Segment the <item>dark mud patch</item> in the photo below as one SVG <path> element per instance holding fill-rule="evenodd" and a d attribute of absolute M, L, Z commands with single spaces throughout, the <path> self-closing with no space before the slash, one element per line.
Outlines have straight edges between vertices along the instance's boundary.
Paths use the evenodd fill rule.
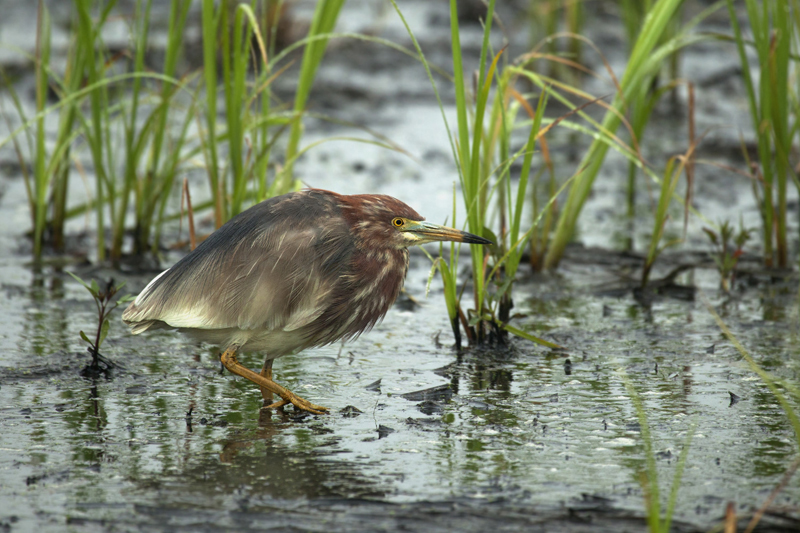
<path fill-rule="evenodd" d="M 226 526 L 219 527 L 207 525 L 220 520 L 219 513 L 203 509 L 169 509 L 140 505 L 109 508 L 117 517 L 112 521 L 72 518 L 67 523 L 72 526 L 79 526 L 88 531 L 105 528 L 111 525 L 152 530 L 217 532 L 222 531 L 293 531 L 326 532 L 375 531 L 478 532 L 487 530 L 505 532 L 527 531 L 531 532 L 612 533 L 641 530 L 644 526 L 641 518 L 615 509 L 605 500 L 588 496 L 570 503 L 566 509 L 541 510 L 510 502 L 462 499 L 456 501 L 392 504 L 354 498 L 316 500 L 302 510 L 282 507 L 280 500 L 273 503 L 242 501 L 242 509 L 224 514 Z M 800 526 L 795 519 L 775 514 L 767 516 L 758 532 L 769 533 L 789 531 Z M 673 521 L 671 532 L 684 533 L 699 531 L 692 526 Z M 743 520 L 738 527 L 747 527 Z"/>

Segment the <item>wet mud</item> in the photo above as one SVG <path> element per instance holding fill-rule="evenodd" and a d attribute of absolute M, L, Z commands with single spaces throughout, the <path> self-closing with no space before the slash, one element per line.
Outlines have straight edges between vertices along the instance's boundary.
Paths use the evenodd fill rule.
<path fill-rule="evenodd" d="M 216 349 L 163 330 L 132 338 L 115 313 L 103 353 L 116 366 L 95 377 L 80 374 L 91 359 L 78 333 L 96 329 L 96 309 L 87 291 L 64 273 L 65 269 L 87 278 L 127 280 L 126 291 L 139 292 L 158 270 L 154 265 L 129 264 L 120 271 L 93 264 L 90 252 L 31 266 L 24 187 L 12 152 L 0 150 L 0 439 L 0 529 L 7 531 L 487 531 L 645 531 L 642 428 L 624 382 L 628 379 L 643 398 L 656 457 L 662 499 L 665 503 L 682 449 L 692 438 L 677 501 L 674 531 L 704 531 L 720 523 L 730 501 L 744 523 L 778 485 L 797 454 L 797 441 L 780 404 L 721 333 L 706 306 L 709 302 L 766 371 L 796 381 L 800 367 L 796 272 L 763 271 L 755 243 L 743 258 L 733 292 L 722 293 L 701 220 L 692 216 L 684 244 L 659 258 L 649 290 L 639 290 L 642 252 L 619 252 L 621 242 L 632 237 L 635 250 L 643 250 L 652 224 L 643 187 L 641 209 L 632 225 L 617 213 L 625 198 L 626 161 L 611 154 L 587 204 L 577 238 L 557 272 L 536 274 L 523 267 L 514 297 L 517 326 L 566 347 L 555 352 L 515 338 L 506 346 L 455 351 L 438 275 L 426 296 L 431 261 L 414 250 L 404 295 L 379 326 L 352 342 L 308 350 L 276 361 L 276 380 L 310 401 L 332 409 L 324 416 L 260 410 L 261 393 L 249 383 L 221 370 Z M 382 132 L 413 156 L 345 142 L 322 143 L 295 165 L 307 184 L 344 193 L 379 192 L 398 196 L 434 222 L 444 222 L 451 213 L 455 172 L 444 126 L 423 69 L 416 62 L 373 44 L 332 42 L 312 98 L 323 112 Z M 715 128 L 700 148 L 701 156 L 732 166 L 743 165 L 737 154 L 744 91 L 737 89 L 735 48 L 719 46 L 689 49 L 682 61 L 684 75 L 708 80 L 698 86 L 698 124 Z M 728 219 L 761 228 L 748 180 L 716 165 L 699 166 L 694 207 L 709 220 Z M 446 3 L 410 1 L 404 9 L 430 60 L 446 67 L 450 62 Z M 685 148 L 685 124 L 670 111 L 673 104 L 664 103 L 642 148 L 653 161 Z M 800 530 L 800 482 L 795 476 L 779 494 L 762 521 L 759 531 Z M 343 15 L 345 31 L 377 28 L 384 38 L 409 43 L 394 14 L 351 4 Z M 555 130 L 550 144 L 560 176 L 571 176 L 582 141 Z M 600 12 L 594 37 L 616 68 L 624 56 L 624 43 L 608 31 L 613 21 Z M 352 132 L 344 126 L 310 118 L 304 143 Z M 70 222 L 76 250 L 90 250 L 92 223 L 83 219 Z M 466 26 L 462 40 L 476 57 L 480 27 Z M 526 36 L 519 28 L 509 34 L 512 47 L 522 52 Z M 447 85 L 440 80 L 448 121 L 454 118 Z M 17 82 L 22 91 L 31 83 L 31 72 L 21 68 Z M 185 250 L 165 250 L 162 267 L 174 262 Z M 191 176 L 198 198 L 206 184 L 200 172 Z M 241 362 L 257 370 L 263 360 L 250 353 Z M 680 235 L 681 212 L 667 230 Z"/>

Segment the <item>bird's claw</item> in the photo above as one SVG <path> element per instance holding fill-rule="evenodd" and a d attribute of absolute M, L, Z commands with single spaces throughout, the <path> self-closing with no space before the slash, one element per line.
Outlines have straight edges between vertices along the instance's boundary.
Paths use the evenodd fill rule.
<path fill-rule="evenodd" d="M 300 397 L 294 395 L 290 398 L 284 398 L 279 401 L 264 407 L 264 409 L 277 409 L 289 404 L 294 405 L 296 409 L 310 412 L 310 413 L 319 415 L 327 413 L 328 408 L 314 404 Z"/>
<path fill-rule="evenodd" d="M 265 401 L 263 406 L 262 409 L 279 409 L 285 406 L 286 405 L 292 403 L 288 400 L 280 400 L 269 405 L 265 404 L 268 403 Z"/>

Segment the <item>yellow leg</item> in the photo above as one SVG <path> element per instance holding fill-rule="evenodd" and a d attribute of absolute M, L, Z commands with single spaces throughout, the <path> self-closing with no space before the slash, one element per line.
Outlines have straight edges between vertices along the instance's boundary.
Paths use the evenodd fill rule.
<path fill-rule="evenodd" d="M 270 393 L 276 394 L 282 398 L 282 400 L 266 407 L 270 408 L 276 408 L 290 403 L 299 409 L 308 411 L 315 414 L 324 414 L 328 409 L 324 407 L 314 404 L 296 395 L 287 389 L 261 374 L 257 374 L 239 363 L 236 354 L 238 347 L 234 346 L 227 349 L 221 354 L 220 359 L 223 365 L 231 372 L 247 379 L 260 386 L 264 395 L 264 388 Z M 269 368 L 262 369 L 262 373 L 269 373 L 271 376 L 271 364 Z"/>
<path fill-rule="evenodd" d="M 281 408 L 291 402 L 283 399 L 277 402 L 273 403 L 273 395 L 266 387 L 260 387 L 263 399 L 263 409 Z M 272 371 L 273 359 L 267 359 L 262 368 L 260 375 L 266 379 L 272 382 Z"/>
<path fill-rule="evenodd" d="M 273 359 L 269 359 L 265 361 L 265 362 L 260 373 L 261 376 L 270 381 L 272 381 L 272 371 Z M 272 392 L 265 388 L 266 387 L 261 387 L 261 391 L 264 402 L 264 406 L 271 405 L 273 402 L 273 397 Z"/>

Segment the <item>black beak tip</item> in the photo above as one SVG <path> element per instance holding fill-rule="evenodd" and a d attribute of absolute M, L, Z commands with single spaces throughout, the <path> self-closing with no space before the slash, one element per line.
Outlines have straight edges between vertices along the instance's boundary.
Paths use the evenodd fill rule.
<path fill-rule="evenodd" d="M 484 238 L 477 236 L 473 234 L 469 234 L 464 240 L 464 242 L 471 244 L 494 245 L 494 242 Z"/>

